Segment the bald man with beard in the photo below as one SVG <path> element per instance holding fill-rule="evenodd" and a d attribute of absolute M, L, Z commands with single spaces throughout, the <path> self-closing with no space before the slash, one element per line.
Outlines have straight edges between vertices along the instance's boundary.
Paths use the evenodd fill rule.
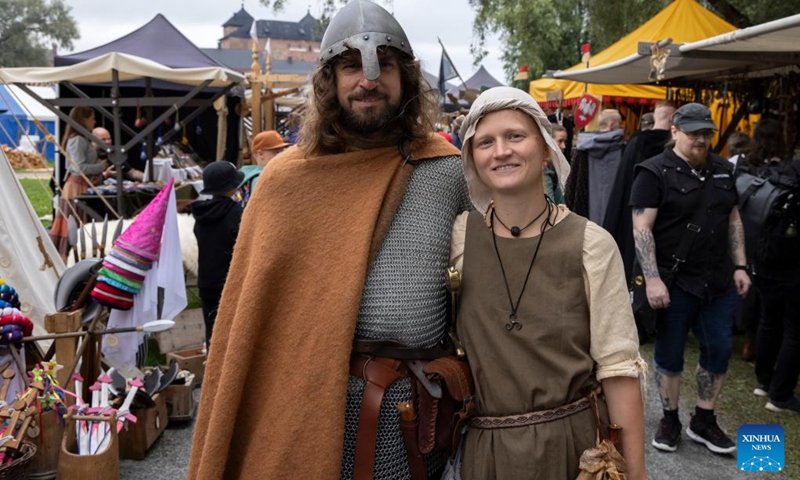
<path fill-rule="evenodd" d="M 109 131 L 102 127 L 97 127 L 92 132 L 93 135 L 104 143 L 104 145 L 93 144 L 97 152 L 98 159 L 107 159 L 106 146 L 112 145 L 112 139 Z M 143 182 L 143 172 L 134 168 L 126 161 L 122 166 L 123 173 L 123 177 L 128 180 L 139 182 Z"/>

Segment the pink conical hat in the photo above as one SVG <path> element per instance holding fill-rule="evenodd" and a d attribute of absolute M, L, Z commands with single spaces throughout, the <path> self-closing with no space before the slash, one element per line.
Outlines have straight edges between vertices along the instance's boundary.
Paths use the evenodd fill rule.
<path fill-rule="evenodd" d="M 114 243 L 123 248 L 153 261 L 158 260 L 169 195 L 173 187 L 174 179 L 171 179 L 145 209 L 138 215 L 133 223 L 120 236 Z"/>

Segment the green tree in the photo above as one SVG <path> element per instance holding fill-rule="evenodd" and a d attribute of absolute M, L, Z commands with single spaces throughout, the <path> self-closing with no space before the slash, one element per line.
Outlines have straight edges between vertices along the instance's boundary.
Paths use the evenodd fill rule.
<path fill-rule="evenodd" d="M 750 0 L 707 0 L 699 2 L 740 29 L 778 19 L 796 14 L 800 11 L 800 0 L 783 0 L 779 2 L 754 2 Z"/>
<path fill-rule="evenodd" d="M 49 62 L 50 42 L 58 43 L 61 47 L 71 49 L 73 40 L 79 38 L 77 25 L 69 13 L 71 9 L 61 0 L 0 0 L 0 67 L 46 66 Z"/>
<path fill-rule="evenodd" d="M 539 77 L 547 69 L 563 68 L 580 61 L 579 45 L 584 42 L 584 19 L 586 12 L 585 1 L 545 0 L 469 0 L 471 6 L 476 12 L 473 28 L 474 37 L 471 51 L 477 65 L 489 53 L 485 47 L 486 37 L 492 34 L 499 35 L 503 47 L 502 58 L 507 76 L 511 78 L 519 65 L 528 64 L 531 78 Z"/>

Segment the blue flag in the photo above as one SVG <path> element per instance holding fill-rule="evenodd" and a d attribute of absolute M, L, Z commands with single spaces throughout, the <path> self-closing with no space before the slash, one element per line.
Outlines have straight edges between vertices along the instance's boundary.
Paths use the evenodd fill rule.
<path fill-rule="evenodd" d="M 446 81 L 459 76 L 459 75 L 452 62 L 443 45 L 442 46 L 442 53 L 439 72 L 438 87 L 443 102 L 446 101 Z"/>

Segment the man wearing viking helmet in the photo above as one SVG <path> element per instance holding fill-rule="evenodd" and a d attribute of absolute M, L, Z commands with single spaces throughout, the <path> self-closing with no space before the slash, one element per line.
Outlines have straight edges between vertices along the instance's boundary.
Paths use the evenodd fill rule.
<path fill-rule="evenodd" d="M 244 216 L 215 327 L 215 345 L 208 360 L 188 479 L 339 479 L 409 479 L 411 469 L 440 472 L 445 458 L 431 454 L 411 467 L 398 420 L 398 403 L 412 400 L 410 372 L 390 352 L 421 358 L 439 344 L 444 331 L 447 299 L 445 277 L 452 224 L 456 214 L 470 207 L 457 149 L 433 132 L 435 104 L 429 96 L 404 30 L 388 12 L 367 0 L 353 0 L 333 18 L 323 38 L 318 68 L 313 74 L 311 99 L 298 142 L 274 159 L 259 181 Z"/>

